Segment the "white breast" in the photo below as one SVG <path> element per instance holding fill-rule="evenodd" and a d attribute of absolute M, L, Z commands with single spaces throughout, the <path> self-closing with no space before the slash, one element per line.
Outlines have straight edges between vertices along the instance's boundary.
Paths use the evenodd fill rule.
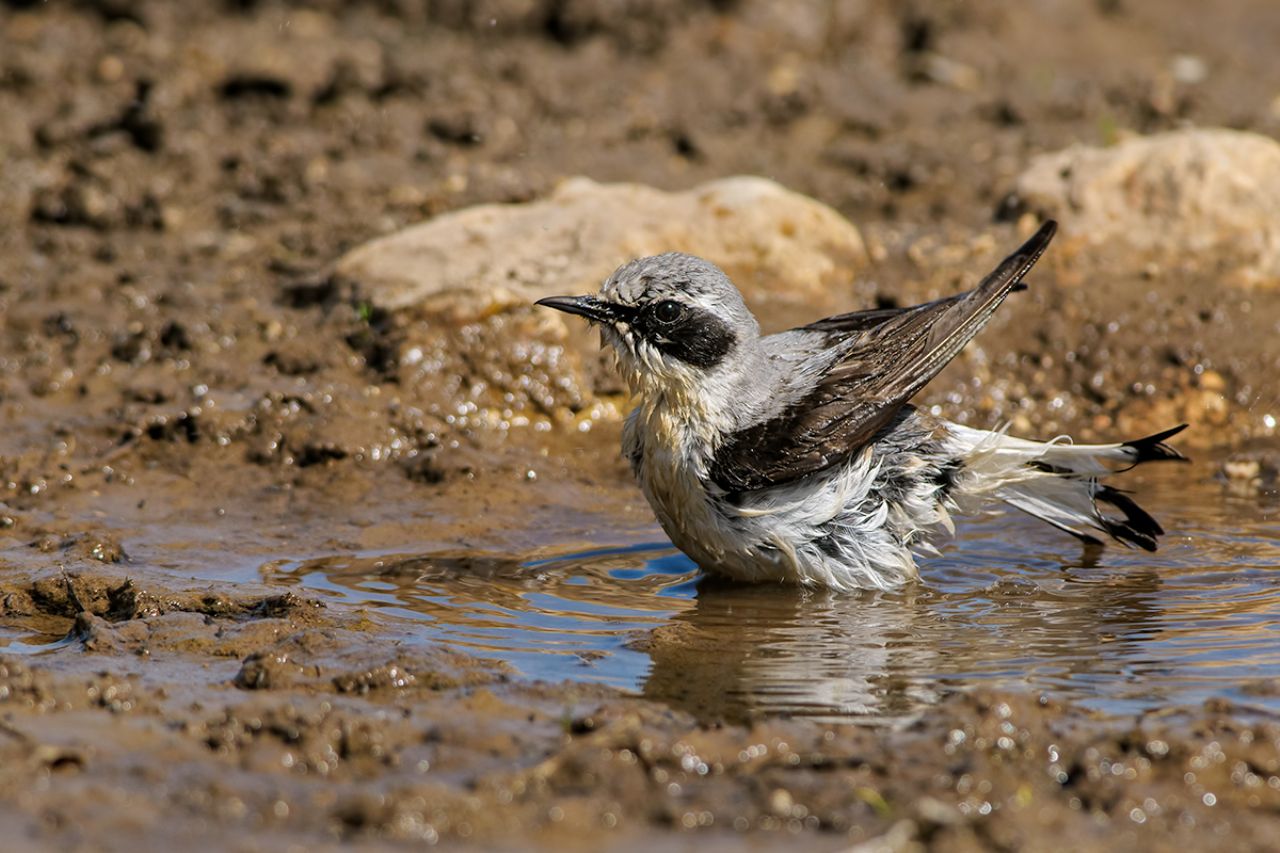
<path fill-rule="evenodd" d="M 666 406 L 641 404 L 629 417 L 624 428 L 623 445 L 641 487 L 664 529 L 678 547 L 700 562 L 720 562 L 732 540 L 732 532 L 726 528 L 726 521 L 715 508 L 703 484 L 710 448 L 706 439 L 687 428 L 688 420 L 676 417 Z"/>

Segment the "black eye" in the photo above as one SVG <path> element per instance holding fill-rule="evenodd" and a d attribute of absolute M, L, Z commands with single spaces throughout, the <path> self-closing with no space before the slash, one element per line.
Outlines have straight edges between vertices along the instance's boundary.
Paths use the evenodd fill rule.
<path fill-rule="evenodd" d="M 681 303 L 671 300 L 664 300 L 659 302 L 654 306 L 653 315 L 659 322 L 667 324 L 674 323 L 683 316 L 685 309 Z"/>

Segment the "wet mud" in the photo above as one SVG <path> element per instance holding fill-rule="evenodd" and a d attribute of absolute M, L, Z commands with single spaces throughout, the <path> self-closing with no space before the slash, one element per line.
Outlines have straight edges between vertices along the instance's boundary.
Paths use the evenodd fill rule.
<path fill-rule="evenodd" d="M 1197 2 L 1026 4 L 663 2 L 57 3 L 0 2 L 0 769 L 0 828 L 8 849 L 170 849 L 179 842 L 243 849 L 435 843 L 490 848 L 706 845 L 884 849 L 1120 849 L 1263 849 L 1272 845 L 1280 803 L 1280 730 L 1269 663 L 1227 695 L 1108 713 L 1050 690 L 957 683 L 871 719 L 717 702 L 755 652 L 739 643 L 723 669 L 709 666 L 755 597 L 671 581 L 702 613 L 638 623 L 609 649 L 646 658 L 657 673 L 643 684 L 587 678 L 597 650 L 534 679 L 500 651 L 440 642 L 440 602 L 422 602 L 433 582 L 469 584 L 485 608 L 516 608 L 535 593 L 539 561 L 662 539 L 617 450 L 622 389 L 601 363 L 574 363 L 530 309 L 454 326 L 412 311 L 382 313 L 329 271 L 346 249 L 429 216 L 477 203 L 529 201 L 572 174 L 679 189 L 734 173 L 762 174 L 834 206 L 863 230 L 872 264 L 820 310 L 907 303 L 952 292 L 978 276 L 1030 223 L 1008 193 L 1032 154 L 1194 123 L 1280 134 L 1279 14 L 1270 0 L 1237 0 L 1204 17 Z M 1030 433 L 1141 434 L 1185 420 L 1199 461 L 1161 482 L 1234 511 L 1254 571 L 1273 566 L 1280 289 L 1232 279 L 1229 256 L 1173 268 L 1064 240 L 975 345 L 921 399 L 953 418 Z M 1106 645 L 1107 606 L 1132 606 L 1124 591 L 1102 598 L 1092 648 Z M 789 619 L 834 618 L 798 599 Z M 1275 599 L 1254 590 L 1254 613 L 1275 613 Z M 585 596 L 578 606 L 604 611 L 618 602 Z M 583 573 L 603 585 L 624 565 Z M 389 573 L 378 555 L 411 555 Z M 814 652 L 802 632 L 790 654 Z"/>

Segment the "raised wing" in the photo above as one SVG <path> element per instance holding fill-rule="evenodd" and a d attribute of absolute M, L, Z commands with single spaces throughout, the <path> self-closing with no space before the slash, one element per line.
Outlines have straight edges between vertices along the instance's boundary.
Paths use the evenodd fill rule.
<path fill-rule="evenodd" d="M 712 479 L 728 492 L 744 492 L 786 483 L 843 461 L 873 438 L 974 336 L 1045 251 L 1056 230 L 1056 223 L 1048 221 L 1021 247 L 1007 258 L 973 290 L 912 308 L 875 310 L 833 317 L 801 328 L 807 331 L 848 333 L 836 346 L 842 351 L 810 392 L 773 419 L 730 435 L 717 450 L 710 471 Z"/>
<path fill-rule="evenodd" d="M 871 309 L 837 315 L 819 320 L 798 328 L 803 331 L 843 334 L 866 331 L 905 313 L 927 308 L 937 308 L 953 304 L 967 297 L 970 292 L 965 292 L 915 306 Z M 1020 282 L 1009 288 L 1008 293 L 1014 293 L 1027 289 L 1026 284 Z"/>

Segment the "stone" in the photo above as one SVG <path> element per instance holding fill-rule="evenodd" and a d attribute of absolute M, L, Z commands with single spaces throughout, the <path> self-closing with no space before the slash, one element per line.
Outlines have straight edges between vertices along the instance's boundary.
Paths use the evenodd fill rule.
<path fill-rule="evenodd" d="M 1220 129 L 1190 129 L 1128 139 L 1110 147 L 1076 146 L 1037 157 L 1016 181 L 1015 194 L 1021 205 L 1037 213 L 1059 219 L 1065 234 L 1096 244 L 1117 244 L 1137 253 L 1151 254 L 1177 262 L 1194 261 L 1207 256 L 1235 262 L 1250 281 L 1280 280 L 1280 143 L 1260 134 Z"/>
<path fill-rule="evenodd" d="M 357 247 L 340 259 L 334 270 L 338 279 L 353 284 L 357 293 L 375 307 L 389 312 L 413 307 L 464 324 L 516 306 L 525 306 L 544 296 L 595 292 L 613 269 L 632 258 L 669 251 L 682 251 L 702 256 L 722 266 L 755 305 L 770 299 L 799 304 L 824 301 L 821 296 L 851 282 L 855 272 L 867 264 L 867 252 L 858 229 L 832 209 L 760 177 L 735 177 L 711 182 L 683 192 L 667 192 L 637 184 L 602 184 L 580 177 L 565 181 L 548 198 L 529 203 L 482 205 L 447 214 Z"/>

